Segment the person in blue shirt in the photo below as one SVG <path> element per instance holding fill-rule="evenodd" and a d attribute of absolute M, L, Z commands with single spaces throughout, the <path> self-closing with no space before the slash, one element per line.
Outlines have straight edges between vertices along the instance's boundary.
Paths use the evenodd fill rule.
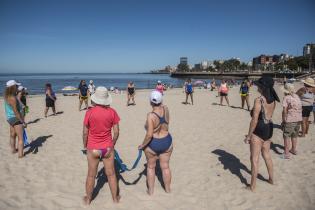
<path fill-rule="evenodd" d="M 78 87 L 79 91 L 79 111 L 81 111 L 81 107 L 83 102 L 84 102 L 86 107 L 84 108 L 87 109 L 88 109 L 88 87 L 85 81 L 86 80 L 81 80 L 81 81 Z"/>
<path fill-rule="evenodd" d="M 188 79 L 185 85 L 185 87 L 186 99 L 185 104 L 188 104 L 188 97 L 189 95 L 191 99 L 191 103 L 193 106 L 193 94 L 194 90 L 193 85 L 191 81 L 191 79 Z"/>
<path fill-rule="evenodd" d="M 250 110 L 249 99 L 249 89 L 250 85 L 248 83 L 246 79 L 245 81 L 243 81 L 240 87 L 240 91 L 239 91 L 240 93 L 242 105 L 242 109 L 244 109 L 245 102 L 246 100 L 247 109 Z"/>

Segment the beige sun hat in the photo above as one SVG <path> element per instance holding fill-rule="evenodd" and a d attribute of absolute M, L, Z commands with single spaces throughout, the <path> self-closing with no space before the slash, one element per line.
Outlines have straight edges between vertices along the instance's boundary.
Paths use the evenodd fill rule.
<path fill-rule="evenodd" d="M 303 83 L 312 87 L 315 87 L 315 83 L 314 79 L 313 79 L 310 77 L 305 80 L 302 80 Z"/>
<path fill-rule="evenodd" d="M 284 86 L 284 87 L 281 88 L 283 92 L 288 94 L 295 93 L 295 91 L 294 84 L 290 83 L 286 83 Z"/>
<path fill-rule="evenodd" d="M 95 104 L 107 106 L 111 104 L 112 102 L 112 98 L 107 89 L 108 88 L 102 87 L 104 86 L 101 86 L 97 87 L 95 92 L 91 97 L 91 99 Z"/>

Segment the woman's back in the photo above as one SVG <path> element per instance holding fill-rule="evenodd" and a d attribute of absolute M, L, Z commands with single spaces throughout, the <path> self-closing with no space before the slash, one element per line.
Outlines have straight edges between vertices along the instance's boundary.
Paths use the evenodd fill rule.
<path fill-rule="evenodd" d="M 261 113 L 264 111 L 266 119 L 271 120 L 275 109 L 276 103 L 275 101 L 269 104 L 267 103 L 265 98 L 262 96 L 258 98 L 255 100 L 259 100 L 261 104 L 261 108 L 259 117 L 261 117 Z"/>
<path fill-rule="evenodd" d="M 301 96 L 300 97 L 301 101 L 303 106 L 312 106 L 314 101 L 314 93 L 306 88 L 304 86 L 303 90 L 300 90 L 303 92 Z"/>
<path fill-rule="evenodd" d="M 89 128 L 88 141 L 87 148 L 90 149 L 97 149 L 104 148 L 109 146 L 111 147 L 113 146 L 112 137 L 111 131 L 113 126 L 118 123 L 120 119 L 116 111 L 113 109 L 109 107 L 97 106 L 90 108 L 86 113 L 84 121 L 84 125 L 85 125 Z"/>
<path fill-rule="evenodd" d="M 158 138 L 166 136 L 168 134 L 169 116 L 169 111 L 167 107 L 165 106 L 161 106 L 160 108 L 153 111 L 152 114 L 154 115 L 153 120 L 153 128 L 154 128 L 153 132 L 153 136 Z"/>
<path fill-rule="evenodd" d="M 17 111 L 21 113 L 21 105 L 18 100 L 17 100 L 15 96 L 9 96 L 8 98 L 4 100 L 5 108 L 5 112 L 7 120 L 8 119 L 16 117 L 14 111 L 13 112 L 13 107 L 10 105 L 8 101 L 11 100 L 9 101 L 15 100 L 16 102 L 17 107 Z"/>

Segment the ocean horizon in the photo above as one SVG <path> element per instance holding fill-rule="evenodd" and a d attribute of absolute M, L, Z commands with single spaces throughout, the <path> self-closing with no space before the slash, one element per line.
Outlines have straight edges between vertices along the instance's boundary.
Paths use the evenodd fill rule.
<path fill-rule="evenodd" d="M 2 95 L 5 88 L 5 83 L 9 80 L 13 79 L 23 84 L 22 86 L 26 87 L 29 94 L 34 95 L 40 94 L 44 94 L 45 83 L 52 83 L 53 89 L 56 93 L 66 93 L 61 89 L 67 86 L 71 86 L 78 87 L 80 80 L 86 80 L 87 84 L 91 80 L 93 80 L 96 86 L 104 86 L 108 88 L 112 87 L 116 87 L 120 90 L 125 90 L 129 81 L 133 81 L 137 89 L 153 89 L 159 79 L 160 80 L 167 85 L 171 85 L 174 87 L 181 87 L 184 82 L 184 78 L 173 78 L 166 74 L 135 73 L 0 73 L 0 87 L 1 85 L 0 94 Z"/>

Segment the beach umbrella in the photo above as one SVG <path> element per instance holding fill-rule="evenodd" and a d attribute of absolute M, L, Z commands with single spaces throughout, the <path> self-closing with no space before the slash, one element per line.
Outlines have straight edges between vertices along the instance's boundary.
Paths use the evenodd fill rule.
<path fill-rule="evenodd" d="M 66 86 L 61 90 L 64 91 L 73 91 L 78 89 L 72 86 Z"/>
<path fill-rule="evenodd" d="M 200 80 L 198 80 L 194 82 L 194 85 L 203 85 L 204 83 L 204 81 Z"/>

